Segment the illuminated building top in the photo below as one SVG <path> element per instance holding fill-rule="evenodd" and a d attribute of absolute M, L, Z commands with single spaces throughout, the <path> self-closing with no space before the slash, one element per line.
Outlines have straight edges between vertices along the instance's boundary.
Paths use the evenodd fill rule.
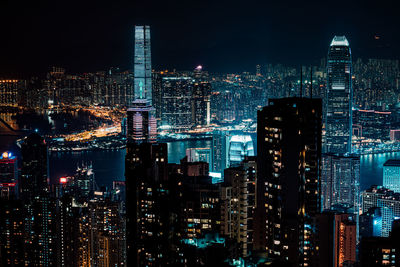
<path fill-rule="evenodd" d="M 332 41 L 330 45 L 331 46 L 349 46 L 349 43 L 345 36 L 335 36 Z"/>

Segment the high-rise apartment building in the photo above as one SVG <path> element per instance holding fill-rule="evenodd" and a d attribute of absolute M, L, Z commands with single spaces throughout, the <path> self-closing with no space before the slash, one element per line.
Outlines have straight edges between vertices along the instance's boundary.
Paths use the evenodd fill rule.
<path fill-rule="evenodd" d="M 257 217 L 261 218 L 261 227 L 258 234 L 262 237 L 258 242 L 257 247 L 264 247 L 271 258 L 276 258 L 288 261 L 294 266 L 311 266 L 315 263 L 317 250 L 315 233 L 316 233 L 315 217 L 321 210 L 320 191 L 322 104 L 320 99 L 293 98 L 269 99 L 269 105 L 258 112 L 257 135 L 258 145 L 257 210 Z"/>
<path fill-rule="evenodd" d="M 328 53 L 327 68 L 327 92 L 324 105 L 325 109 L 324 119 L 326 132 L 325 133 L 324 152 L 331 153 L 337 153 L 342 154 L 347 153 L 351 153 L 352 125 L 352 104 L 353 100 L 352 77 L 352 63 L 350 46 L 348 41 L 345 36 L 335 36 L 330 45 Z"/>
<path fill-rule="evenodd" d="M 9 152 L 3 152 L 0 156 L 0 266 L 20 266 L 24 265 L 24 253 L 23 226 L 24 220 L 22 203 L 18 198 L 18 194 L 17 185 L 18 181 L 17 164 L 17 158 Z"/>
<path fill-rule="evenodd" d="M 23 84 L 23 81 L 15 80 L 0 80 L 0 107 L 17 107 L 18 105 L 18 92 Z"/>
<path fill-rule="evenodd" d="M 194 82 L 193 87 L 192 98 L 191 102 L 192 108 L 191 113 L 192 111 L 192 121 L 195 126 L 205 126 L 210 124 L 211 114 L 210 105 L 211 87 L 211 83 L 204 81 L 198 80 Z"/>
<path fill-rule="evenodd" d="M 55 260 L 55 246 L 53 229 L 54 223 L 54 211 L 52 208 L 52 202 L 50 198 L 48 178 L 48 156 L 47 145 L 44 139 L 37 134 L 33 133 L 24 139 L 21 149 L 22 160 L 21 175 L 21 195 L 24 205 L 24 218 L 25 264 L 35 266 L 35 265 L 48 266 Z"/>
<path fill-rule="evenodd" d="M 18 194 L 18 171 L 17 158 L 11 152 L 5 151 L 0 156 L 0 197 L 8 199 L 15 199 Z"/>
<path fill-rule="evenodd" d="M 318 233 L 318 262 L 318 266 L 335 267 L 341 267 L 350 265 L 356 262 L 357 232 L 357 225 L 352 214 L 338 213 L 332 211 L 328 211 L 317 215 Z"/>
<path fill-rule="evenodd" d="M 217 172 L 223 174 L 225 167 L 226 169 L 229 165 L 229 158 L 228 154 L 229 144 L 229 136 L 228 132 L 222 131 L 214 131 L 212 135 L 212 145 L 211 149 L 212 157 L 212 164 L 211 169 L 213 172 Z"/>
<path fill-rule="evenodd" d="M 361 196 L 362 198 L 362 209 L 363 213 L 368 212 L 372 208 L 376 207 L 380 208 L 381 216 L 381 229 L 377 229 L 378 232 L 380 232 L 382 237 L 388 237 L 392 229 L 392 224 L 394 220 L 400 217 L 400 194 L 392 191 L 383 187 L 377 186 L 372 186 L 372 187 L 362 192 Z"/>
<path fill-rule="evenodd" d="M 241 251 L 243 258 L 248 256 L 253 252 L 254 230 L 254 220 L 256 204 L 256 193 L 257 169 L 256 158 L 250 157 L 243 161 L 240 166 L 235 167 L 231 167 L 225 170 L 224 182 L 221 188 L 222 214 L 222 232 L 225 236 L 234 239 L 240 246 Z"/>
<path fill-rule="evenodd" d="M 127 262 L 128 266 L 139 266 L 153 264 L 160 266 L 166 264 L 167 260 L 167 252 L 169 234 L 168 231 L 168 195 L 169 193 L 167 185 L 168 181 L 167 168 L 168 159 L 167 156 L 167 145 L 154 143 L 142 142 L 144 143 L 128 143 L 125 164 L 126 190 L 127 250 Z"/>

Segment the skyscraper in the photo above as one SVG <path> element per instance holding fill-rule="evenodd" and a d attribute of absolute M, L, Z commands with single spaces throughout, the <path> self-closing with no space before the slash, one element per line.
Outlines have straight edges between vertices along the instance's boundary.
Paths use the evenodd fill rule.
<path fill-rule="evenodd" d="M 25 237 L 25 264 L 34 266 L 38 265 L 43 266 L 49 266 L 54 260 L 54 240 L 52 230 L 53 219 L 54 215 L 52 210 L 49 192 L 48 173 L 48 154 L 46 142 L 42 137 L 34 133 L 25 138 L 24 142 L 21 147 L 22 162 L 21 173 L 21 195 L 24 205 L 24 219 Z"/>
<path fill-rule="evenodd" d="M 18 172 L 17 159 L 11 152 L 3 152 L 0 156 L 0 197 L 10 199 L 15 198 L 17 195 Z"/>
<path fill-rule="evenodd" d="M 127 250 L 127 262 L 128 266 L 145 266 L 151 263 L 157 266 L 163 266 L 167 261 L 167 251 L 169 234 L 167 231 L 168 223 L 168 188 L 166 187 L 168 182 L 167 169 L 167 145 L 154 143 L 142 142 L 144 143 L 128 143 L 125 165 L 126 187 Z"/>
<path fill-rule="evenodd" d="M 397 193 L 400 193 L 400 160 L 390 159 L 385 162 L 383 166 L 383 187 L 384 187 Z"/>
<path fill-rule="evenodd" d="M 134 100 L 131 106 L 128 110 L 127 127 L 127 138 L 128 142 L 152 142 L 156 140 L 156 129 L 157 125 L 155 117 L 155 110 L 152 106 L 152 80 L 151 57 L 150 34 L 150 26 L 135 26 L 135 43 L 134 66 Z"/>
<path fill-rule="evenodd" d="M 192 121 L 195 126 L 205 126 L 210 124 L 210 105 L 211 87 L 211 83 L 204 81 L 196 80 L 193 86 L 192 99 L 191 108 L 192 106 Z"/>
<path fill-rule="evenodd" d="M 255 209 L 256 205 L 255 201 L 257 173 L 256 157 L 249 157 L 242 162 L 240 166 L 225 169 L 224 182 L 221 188 L 222 202 L 222 233 L 226 236 L 234 239 L 240 245 L 241 252 L 243 257 L 247 257 L 253 251 L 254 219 Z"/>
<path fill-rule="evenodd" d="M 241 163 L 245 158 L 247 156 L 253 156 L 255 155 L 253 141 L 250 135 L 234 135 L 230 137 L 229 144 L 229 153 L 228 151 L 229 159 L 229 167 L 237 166 L 241 164 Z"/>
<path fill-rule="evenodd" d="M 360 157 L 355 155 L 342 155 L 324 154 L 322 160 L 322 168 L 321 189 L 323 209 L 330 209 L 335 205 L 341 205 L 352 209 L 353 212 L 358 214 L 359 206 L 360 169 Z"/>
<path fill-rule="evenodd" d="M 257 134 L 258 148 L 257 204 L 256 217 L 260 218 L 262 227 L 255 236 L 261 235 L 262 240 L 257 242 L 257 247 L 266 248 L 269 257 L 285 260 L 294 266 L 311 266 L 315 265 L 317 249 L 315 236 L 316 232 L 315 215 L 321 211 L 320 200 L 320 176 L 322 104 L 320 99 L 293 98 L 269 99 L 269 105 L 258 112 Z"/>
<path fill-rule="evenodd" d="M 135 26 L 135 32 L 134 65 L 134 99 L 147 99 L 152 105 L 152 82 L 151 53 L 150 30 L 150 26 Z"/>
<path fill-rule="evenodd" d="M 192 117 L 192 104 L 193 84 L 193 80 L 191 77 L 181 76 L 177 76 L 173 77 L 162 77 L 161 106 L 161 121 L 162 125 L 171 127 L 178 130 L 180 129 L 185 130 L 191 128 L 193 124 Z"/>
<path fill-rule="evenodd" d="M 325 127 L 326 131 L 325 135 L 324 152 L 331 153 L 337 153 L 342 154 L 351 152 L 352 122 L 352 104 L 353 100 L 352 77 L 352 63 L 350 46 L 348 41 L 345 36 L 335 36 L 330 45 L 328 54 L 327 73 L 327 92 L 324 105 L 325 107 Z"/>
<path fill-rule="evenodd" d="M 23 214 L 22 203 L 17 197 L 17 183 L 18 179 L 17 172 L 17 158 L 9 152 L 3 152 L 0 156 L 0 266 L 22 266 L 24 258 L 23 227 Z"/>
<path fill-rule="evenodd" d="M 222 174 L 223 174 L 225 168 L 227 168 L 229 164 L 228 149 L 229 151 L 229 136 L 228 132 L 222 131 L 214 131 L 212 137 L 212 165 L 211 170 L 214 172 L 218 172 Z"/>
<path fill-rule="evenodd" d="M 363 213 L 367 212 L 371 208 L 376 207 L 380 208 L 382 218 L 380 231 L 377 229 L 381 234 L 382 237 L 388 237 L 392 229 L 392 224 L 394 220 L 400 217 L 400 194 L 379 186 L 372 186 L 372 187 L 362 192 L 362 209 Z"/>
<path fill-rule="evenodd" d="M 334 267 L 341 267 L 350 265 L 356 263 L 356 246 L 357 242 L 356 233 L 356 224 L 352 215 L 353 214 L 339 213 L 329 211 L 317 215 L 318 232 L 319 260 L 319 266 Z"/>
<path fill-rule="evenodd" d="M 143 142 L 155 142 L 157 137 L 157 124 L 156 120 L 154 116 L 155 111 L 153 107 L 149 105 L 149 101 L 146 99 L 136 99 L 133 103 L 131 108 L 128 109 L 127 114 L 127 138 L 128 142 L 134 142 L 138 143 Z"/>

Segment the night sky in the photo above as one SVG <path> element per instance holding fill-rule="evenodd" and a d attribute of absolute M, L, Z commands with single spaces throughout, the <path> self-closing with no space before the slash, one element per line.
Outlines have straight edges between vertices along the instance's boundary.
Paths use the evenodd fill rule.
<path fill-rule="evenodd" d="M 32 1 L 2 0 L 0 6 L 1 13 L 0 18 L 0 77 L 19 77 L 43 74 L 53 65 L 65 67 L 68 73 L 76 73 L 103 70 L 113 66 L 126 70 L 132 68 L 133 52 L 133 28 L 135 24 L 149 24 L 152 28 L 152 51 L 153 68 L 158 69 L 165 68 L 182 70 L 191 69 L 200 64 L 212 72 L 255 71 L 255 64 L 278 63 L 293 65 L 319 64 L 320 59 L 326 55 L 329 44 L 333 36 L 345 34 L 350 42 L 354 58 L 400 58 L 399 10 L 393 1 L 266 1 L 233 1 L 214 0 L 158 1 L 147 0 L 137 1 L 93 1 L 89 0 L 49 1 Z M 375 40 L 376 34 L 381 39 Z"/>

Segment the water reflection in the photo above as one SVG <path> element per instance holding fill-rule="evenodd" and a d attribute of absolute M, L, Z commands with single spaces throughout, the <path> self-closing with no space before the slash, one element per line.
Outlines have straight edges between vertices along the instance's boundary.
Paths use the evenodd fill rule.
<path fill-rule="evenodd" d="M 114 150 L 112 151 L 88 151 L 76 153 L 66 152 L 52 153 L 50 157 L 50 174 L 53 181 L 63 175 L 72 175 L 78 163 L 83 161 L 92 162 L 95 173 L 96 179 L 99 184 L 111 185 L 113 180 L 124 180 L 124 164 L 125 150 Z M 400 159 L 400 152 L 394 152 L 392 153 L 373 154 L 361 156 L 361 170 L 360 185 L 362 191 L 374 184 L 382 185 L 382 168 L 387 159 Z M 187 148 L 194 148 L 199 147 L 210 148 L 212 143 L 211 140 L 195 140 L 189 141 L 168 142 L 168 161 L 171 163 L 179 163 L 181 159 L 185 156 Z"/>

